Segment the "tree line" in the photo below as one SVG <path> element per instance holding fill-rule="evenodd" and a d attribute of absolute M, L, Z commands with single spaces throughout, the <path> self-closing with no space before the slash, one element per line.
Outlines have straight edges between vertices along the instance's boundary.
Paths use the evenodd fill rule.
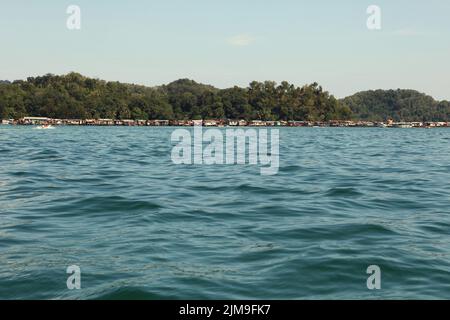
<path fill-rule="evenodd" d="M 340 101 L 344 104 L 350 107 L 354 116 L 361 120 L 376 121 L 382 121 L 390 118 L 396 121 L 417 121 L 421 122 L 432 121 L 450 121 L 450 101 L 437 101 L 430 96 L 413 90 L 399 90 L 375 90 L 361 92 Z"/>
<path fill-rule="evenodd" d="M 446 121 L 450 115 L 448 102 L 437 102 L 430 97 L 419 95 L 412 91 L 404 93 L 376 92 L 361 93 L 345 99 L 338 100 L 316 83 L 299 87 L 287 82 L 279 84 L 271 81 L 261 82 L 251 82 L 247 88 L 237 87 L 222 89 L 198 83 L 192 80 L 183 79 L 158 87 L 152 87 L 116 82 L 111 82 L 85 77 L 76 72 L 61 76 L 49 74 L 12 82 L 0 81 L 0 118 L 5 119 L 13 118 L 17 119 L 26 116 L 37 116 L 66 119 L 133 119 L 137 120 L 170 119 L 235 119 L 276 121 L 280 120 L 319 121 L 356 119 L 381 120 L 391 117 L 409 117 L 429 120 Z"/>

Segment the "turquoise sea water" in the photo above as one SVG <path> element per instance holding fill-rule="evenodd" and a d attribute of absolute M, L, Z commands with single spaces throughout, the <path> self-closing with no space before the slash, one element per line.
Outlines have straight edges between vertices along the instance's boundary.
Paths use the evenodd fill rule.
<path fill-rule="evenodd" d="M 0 299 L 349 299 L 379 299 L 450 298 L 450 130 L 311 128 L 280 128 L 280 173 L 275 176 L 260 176 L 258 166 L 181 166 L 172 164 L 170 136 L 174 128 L 76 127 L 59 127 L 54 130 L 35 130 L 30 127 L 0 126 Z M 66 268 L 71 265 L 79 265 L 82 272 L 82 290 L 71 291 L 66 288 Z M 382 290 L 368 291 L 366 270 L 369 265 L 379 265 L 382 271 Z"/>

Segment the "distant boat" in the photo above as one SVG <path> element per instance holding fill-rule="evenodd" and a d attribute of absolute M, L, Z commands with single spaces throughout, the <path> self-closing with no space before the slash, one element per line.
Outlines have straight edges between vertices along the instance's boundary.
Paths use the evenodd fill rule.
<path fill-rule="evenodd" d="M 399 128 L 413 128 L 412 124 L 404 122 L 399 122 L 401 123 L 394 123 L 394 127 Z"/>
<path fill-rule="evenodd" d="M 45 130 L 54 129 L 56 128 L 51 125 L 41 125 L 35 128 L 39 130 Z"/>

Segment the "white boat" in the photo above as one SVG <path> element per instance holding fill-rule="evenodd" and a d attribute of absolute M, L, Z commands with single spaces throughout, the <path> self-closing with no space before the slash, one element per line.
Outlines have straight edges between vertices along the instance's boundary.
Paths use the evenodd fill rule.
<path fill-rule="evenodd" d="M 45 130 L 54 129 L 56 128 L 51 125 L 41 125 L 35 128 L 39 130 Z"/>
<path fill-rule="evenodd" d="M 394 127 L 397 128 L 413 128 L 412 124 L 405 122 L 400 122 L 398 123 L 394 123 Z"/>

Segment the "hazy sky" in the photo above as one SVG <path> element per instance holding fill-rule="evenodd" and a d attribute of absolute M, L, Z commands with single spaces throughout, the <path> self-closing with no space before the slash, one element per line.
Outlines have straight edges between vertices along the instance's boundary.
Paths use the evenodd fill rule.
<path fill-rule="evenodd" d="M 360 90 L 383 88 L 411 88 L 430 94 L 439 99 L 450 99 L 450 0 L 317 0 L 313 1 L 291 0 L 128 0 L 75 0 L 71 1 L 51 0 L 0 0 L 0 79 L 14 80 L 47 73 L 61 74 L 76 71 L 88 76 L 148 85 L 158 85 L 182 78 L 190 78 L 222 88 L 235 85 L 246 86 L 251 80 L 285 80 L 300 85 L 317 82 L 339 98 Z M 382 31 L 371 31 L 366 28 L 367 7 L 374 4 L 382 8 Z M 66 9 L 71 4 L 81 7 L 81 30 L 68 30 Z"/>

